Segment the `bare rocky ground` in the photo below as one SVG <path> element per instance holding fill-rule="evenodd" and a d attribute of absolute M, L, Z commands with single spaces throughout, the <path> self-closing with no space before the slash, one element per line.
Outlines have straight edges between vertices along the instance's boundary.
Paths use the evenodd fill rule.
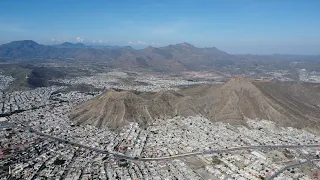
<path fill-rule="evenodd" d="M 255 119 L 264 119 L 273 121 L 282 126 L 288 126 L 300 128 L 305 128 L 316 131 L 320 128 L 320 97 L 319 84 L 300 83 L 268 81 L 259 81 L 240 78 L 234 78 L 224 84 L 218 85 L 201 85 L 176 91 L 163 91 L 155 93 L 151 93 L 131 91 L 118 91 L 112 90 L 105 93 L 74 108 L 70 116 L 70 119 L 80 124 L 89 124 L 98 127 L 106 126 L 115 129 L 122 127 L 130 122 L 137 122 L 143 126 L 152 123 L 155 118 L 172 117 L 178 115 L 186 117 L 191 116 L 202 115 L 212 121 L 221 121 L 233 124 L 245 124 L 246 118 Z"/>

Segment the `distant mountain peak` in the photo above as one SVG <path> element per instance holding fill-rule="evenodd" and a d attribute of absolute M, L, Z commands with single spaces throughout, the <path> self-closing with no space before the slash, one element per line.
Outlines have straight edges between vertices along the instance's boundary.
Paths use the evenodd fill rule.
<path fill-rule="evenodd" d="M 186 42 L 182 42 L 184 43 L 180 43 L 173 46 L 176 46 L 188 48 L 192 48 L 196 47 L 191 44 Z"/>
<path fill-rule="evenodd" d="M 182 42 L 184 43 L 174 44 L 176 45 L 172 45 L 166 46 L 172 49 L 195 49 L 196 47 L 186 42 Z"/>
<path fill-rule="evenodd" d="M 87 46 L 81 43 L 77 43 L 65 42 L 64 43 L 56 45 L 56 47 L 65 48 L 84 48 Z"/>
<path fill-rule="evenodd" d="M 21 42 L 28 43 L 39 44 L 32 40 L 22 40 L 20 41 L 12 41 L 15 42 Z"/>
<path fill-rule="evenodd" d="M 4 44 L 0 46 L 3 47 L 11 49 L 6 52 L 8 52 L 14 50 L 15 50 L 19 51 L 28 49 L 28 51 L 32 49 L 37 49 L 35 48 L 43 47 L 43 45 L 41 45 L 32 40 L 23 40 L 19 41 L 13 41 L 7 44 Z"/>
<path fill-rule="evenodd" d="M 85 46 L 83 43 L 76 43 L 76 45 L 80 45 Z"/>
<path fill-rule="evenodd" d="M 154 49 L 154 47 L 153 47 L 149 45 L 149 46 L 144 49 Z"/>
<path fill-rule="evenodd" d="M 68 42 L 64 42 L 60 44 L 63 45 L 69 45 L 73 43 Z"/>
<path fill-rule="evenodd" d="M 143 49 L 142 50 L 142 51 L 147 52 L 153 52 L 155 48 L 149 45 L 149 46 Z"/>
<path fill-rule="evenodd" d="M 194 47 L 194 46 L 186 42 L 181 43 L 182 46 L 190 47 Z"/>
<path fill-rule="evenodd" d="M 32 40 L 23 40 L 19 41 L 13 41 L 8 44 L 17 44 L 32 45 L 40 45 L 38 43 Z"/>
<path fill-rule="evenodd" d="M 129 49 L 133 49 L 132 46 L 123 46 L 123 48 Z"/>

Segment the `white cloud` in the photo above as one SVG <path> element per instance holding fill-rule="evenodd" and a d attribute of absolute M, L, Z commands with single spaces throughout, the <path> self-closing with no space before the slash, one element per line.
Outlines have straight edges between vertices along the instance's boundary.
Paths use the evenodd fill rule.
<path fill-rule="evenodd" d="M 77 37 L 76 40 L 78 42 L 83 42 L 85 40 L 83 38 L 79 37 Z"/>
<path fill-rule="evenodd" d="M 145 45 L 148 43 L 140 40 L 138 41 L 129 41 L 128 44 L 137 45 Z"/>
<path fill-rule="evenodd" d="M 151 45 L 156 46 L 161 46 L 161 44 L 156 43 L 152 42 Z"/>
<path fill-rule="evenodd" d="M 144 41 L 138 40 L 140 41 L 128 41 L 128 43 L 126 44 L 133 45 L 146 45 L 157 46 L 161 46 L 161 44 L 153 42 L 149 43 L 148 43 Z"/>
<path fill-rule="evenodd" d="M 106 43 L 108 41 L 104 41 L 100 39 L 101 40 L 91 40 L 92 43 L 98 43 L 103 44 L 101 43 Z"/>
<path fill-rule="evenodd" d="M 142 41 L 138 41 L 137 44 L 139 44 L 144 45 L 148 43 Z"/>
<path fill-rule="evenodd" d="M 51 38 L 51 41 L 54 43 L 58 43 L 67 42 L 67 40 L 63 40 L 59 39 Z"/>

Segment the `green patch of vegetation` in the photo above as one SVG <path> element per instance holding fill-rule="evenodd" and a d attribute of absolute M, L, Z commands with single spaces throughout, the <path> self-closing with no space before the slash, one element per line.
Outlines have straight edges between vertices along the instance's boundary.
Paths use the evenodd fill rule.
<path fill-rule="evenodd" d="M 10 92 L 15 91 L 32 89 L 32 88 L 52 86 L 52 85 L 65 86 L 65 84 L 58 83 L 53 81 L 54 80 L 62 78 L 71 77 L 86 76 L 91 75 L 90 71 L 88 70 L 77 67 L 45 67 L 34 65 L 27 64 L 23 63 L 17 64 L 0 64 L 0 72 L 4 75 L 13 77 L 14 81 L 10 83 L 10 84 L 6 91 Z"/>
<path fill-rule="evenodd" d="M 213 158 L 212 163 L 212 165 L 217 165 L 222 163 L 222 161 L 221 160 L 217 158 Z"/>
<path fill-rule="evenodd" d="M 76 85 L 71 85 L 63 89 L 56 92 L 57 93 L 68 93 L 72 91 L 77 91 L 83 93 L 97 92 L 102 90 L 103 89 L 96 88 L 92 85 L 84 84 L 74 84 Z"/>
<path fill-rule="evenodd" d="M 44 87 L 48 86 L 53 85 L 50 81 L 58 78 L 62 78 L 66 76 L 67 74 L 67 73 L 63 71 L 59 71 L 59 69 L 44 67 L 34 67 L 32 70 L 28 79 L 28 85 L 32 88 L 40 87 Z"/>
<path fill-rule="evenodd" d="M 28 78 L 32 70 L 33 69 L 31 69 L 27 67 L 15 64 L 4 64 L 0 65 L 0 70 L 4 75 L 11 76 L 15 79 L 13 82 L 11 82 L 9 86 L 6 90 L 7 91 L 12 91 L 23 90 L 28 89 Z"/>

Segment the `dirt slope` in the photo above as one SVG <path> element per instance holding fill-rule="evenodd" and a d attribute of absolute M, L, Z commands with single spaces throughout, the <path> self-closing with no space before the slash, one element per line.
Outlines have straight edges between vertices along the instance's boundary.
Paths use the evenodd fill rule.
<path fill-rule="evenodd" d="M 111 90 L 106 93 L 79 106 L 74 109 L 70 117 L 73 120 L 81 124 L 88 124 L 93 125 L 99 127 L 103 126 L 107 126 L 114 129 L 121 127 L 129 122 L 137 122 L 142 125 L 146 125 L 152 122 L 152 119 L 157 118 L 166 117 L 175 115 L 174 106 L 180 97 L 171 92 L 149 93 L 142 93 L 127 91 L 119 91 Z"/>
<path fill-rule="evenodd" d="M 246 118 L 255 119 L 255 118 L 272 120 L 283 126 L 291 126 L 301 128 L 305 127 L 320 128 L 320 96 L 319 85 L 315 84 L 307 84 L 251 81 L 247 79 L 237 78 L 230 81 L 222 85 L 208 85 L 198 86 L 181 90 L 177 92 L 171 91 L 155 93 L 143 93 L 128 91 L 116 91 L 112 90 L 75 108 L 71 114 L 70 119 L 81 124 L 90 124 L 98 127 L 107 126 L 113 129 L 121 127 L 129 122 L 137 122 L 143 125 L 147 125 L 152 122 L 154 118 L 171 117 L 176 115 L 187 116 L 202 115 L 213 121 L 222 121 L 234 124 L 244 124 Z"/>

